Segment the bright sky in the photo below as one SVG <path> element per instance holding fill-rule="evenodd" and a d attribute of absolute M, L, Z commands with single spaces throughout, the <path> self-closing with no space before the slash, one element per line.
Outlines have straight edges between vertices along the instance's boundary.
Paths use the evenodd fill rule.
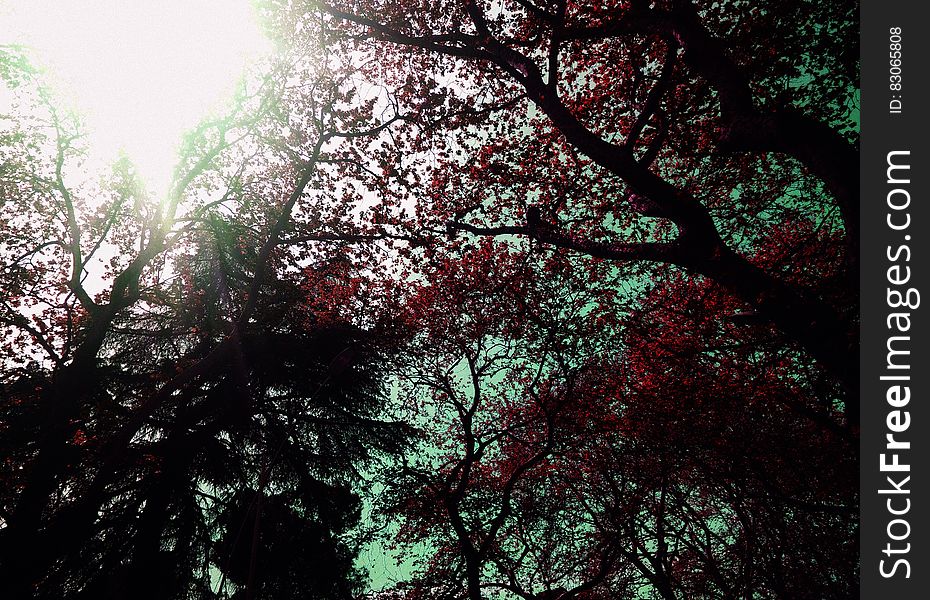
<path fill-rule="evenodd" d="M 86 116 L 93 160 L 111 162 L 123 148 L 157 194 L 166 191 L 182 132 L 230 101 L 235 85 L 248 64 L 270 51 L 271 45 L 263 36 L 249 0 L 0 0 L 0 44 L 20 44 L 32 47 L 31 59 L 46 71 L 57 91 Z"/>

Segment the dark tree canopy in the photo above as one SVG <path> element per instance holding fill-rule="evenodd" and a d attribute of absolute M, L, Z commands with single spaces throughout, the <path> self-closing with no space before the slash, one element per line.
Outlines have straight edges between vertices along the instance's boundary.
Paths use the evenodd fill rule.
<path fill-rule="evenodd" d="M 782 219 L 807 220 L 843 232 L 847 299 L 857 284 L 858 230 L 858 177 L 857 124 L 858 54 L 855 49 L 857 5 L 851 2 L 701 3 L 688 2 L 540 3 L 517 1 L 492 4 L 475 1 L 425 4 L 364 2 L 324 6 L 344 24 L 344 36 L 382 59 L 371 70 L 380 74 L 399 65 L 404 78 L 399 98 L 421 119 L 407 143 L 434 151 L 441 170 L 434 172 L 426 195 L 418 195 L 420 219 L 446 221 L 450 230 L 479 235 L 526 236 L 541 243 L 608 260 L 670 264 L 721 283 L 797 343 L 849 389 L 850 419 L 856 419 L 856 308 L 831 304 L 831 292 L 798 288 L 752 261 L 745 251 L 765 239 Z M 525 215 L 539 213 L 541 223 L 528 222 Z"/>
<path fill-rule="evenodd" d="M 618 1 L 517 0 L 268 2 L 259 11 L 278 52 L 243 81 L 231 108 L 186 134 L 166 197 L 153 197 L 126 156 L 101 174 L 85 177 L 83 123 L 63 108 L 19 49 L 0 47 L 0 76 L 15 98 L 12 114 L 0 116 L 0 332 L 0 578 L 11 597 L 561 599 L 852 598 L 858 582 L 858 4 L 844 1 Z M 370 551 L 403 565 L 401 582 L 365 573 L 358 558 Z"/>
<path fill-rule="evenodd" d="M 98 185 L 89 188 L 68 185 L 81 154 L 80 121 L 61 110 L 37 80 L 26 77 L 21 85 L 22 114 L 6 122 L 4 152 L 16 159 L 4 163 L 3 324 L 7 336 L 2 355 L 2 474 L 0 546 L 0 579 L 11 597 L 281 597 L 350 598 L 361 592 L 366 577 L 353 563 L 360 547 L 352 539 L 361 514 L 359 487 L 365 467 L 376 457 L 395 454 L 402 448 L 408 427 L 383 420 L 387 358 L 397 350 L 392 335 L 332 297 L 313 295 L 321 265 L 346 260 L 344 248 L 296 249 L 283 236 L 295 234 L 301 220 L 318 218 L 321 205 L 346 210 L 328 199 L 330 177 L 321 163 L 322 147 L 340 135 L 365 135 L 338 79 L 323 66 L 298 63 L 289 74 L 272 63 L 267 76 L 243 92 L 233 112 L 190 133 L 168 199 L 150 198 L 127 159 L 118 161 Z M 291 107 L 317 125 L 288 144 L 274 138 Z M 312 101 L 289 105 L 280 84 L 290 75 L 318 85 Z"/>

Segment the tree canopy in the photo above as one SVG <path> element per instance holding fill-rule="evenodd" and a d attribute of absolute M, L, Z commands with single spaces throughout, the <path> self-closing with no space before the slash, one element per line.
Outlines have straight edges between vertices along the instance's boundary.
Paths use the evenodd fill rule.
<path fill-rule="evenodd" d="M 87 164 L 84 128 L 17 48 L 0 47 L 0 76 L 15 100 L 9 114 L 0 115 L 0 331 L 0 579 L 12 598 L 548 598 L 846 598 L 855 596 L 858 578 L 858 5 L 853 2 L 470 0 L 447 2 L 262 2 L 260 17 L 278 52 L 243 79 L 232 105 L 186 134 L 168 193 L 154 196 L 125 155 L 98 173 Z M 357 558 L 374 547 L 410 564 L 410 577 L 391 583 L 363 571 Z"/>

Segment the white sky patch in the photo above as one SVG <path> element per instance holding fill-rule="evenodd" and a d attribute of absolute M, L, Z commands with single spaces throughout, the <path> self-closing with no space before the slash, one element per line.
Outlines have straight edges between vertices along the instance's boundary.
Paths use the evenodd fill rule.
<path fill-rule="evenodd" d="M 236 84 L 248 66 L 271 51 L 271 43 L 264 37 L 249 0 L 39 0 L 0 0 L 0 44 L 28 45 L 30 58 L 45 71 L 55 90 L 86 119 L 92 163 L 111 163 L 123 149 L 155 194 L 162 195 L 168 187 L 182 133 L 206 117 L 223 109 L 232 99 Z"/>

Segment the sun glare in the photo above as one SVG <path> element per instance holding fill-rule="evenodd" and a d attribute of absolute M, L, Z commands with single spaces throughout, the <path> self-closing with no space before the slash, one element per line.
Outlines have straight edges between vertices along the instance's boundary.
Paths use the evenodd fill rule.
<path fill-rule="evenodd" d="M 19 0 L 5 3 L 0 0 L 0 44 L 21 44 L 30 48 L 30 57 L 46 72 L 56 90 L 83 115 L 89 131 L 90 159 L 110 163 L 125 151 L 154 193 L 162 194 L 168 187 L 182 133 L 210 114 L 221 109 L 231 101 L 236 84 L 248 65 L 269 51 L 270 43 L 263 36 L 249 0 L 160 0 L 154 3 L 135 0 Z"/>

